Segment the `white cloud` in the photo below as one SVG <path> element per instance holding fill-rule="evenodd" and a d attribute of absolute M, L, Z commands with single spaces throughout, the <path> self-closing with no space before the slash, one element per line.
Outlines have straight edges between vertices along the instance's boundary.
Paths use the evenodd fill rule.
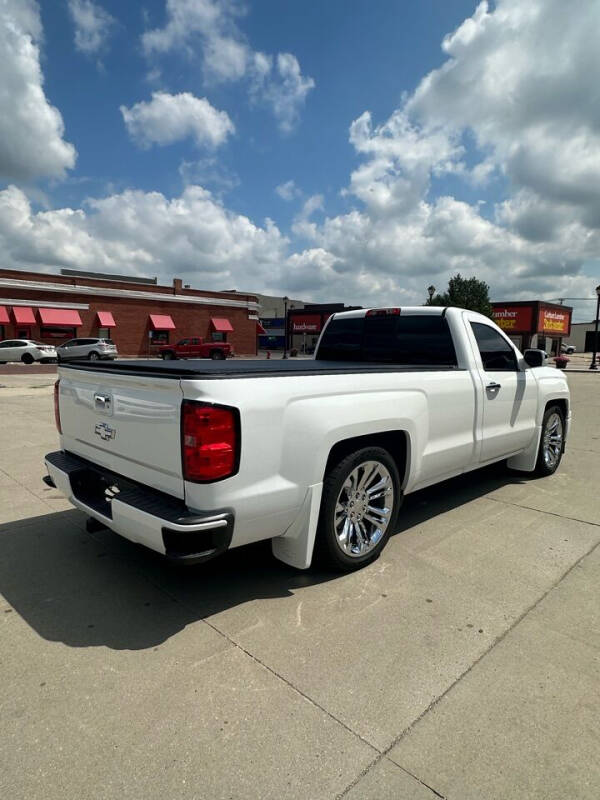
<path fill-rule="evenodd" d="M 86 210 L 65 208 L 34 213 L 26 196 L 20 189 L 12 186 L 0 192 L 0 248 L 5 255 L 5 262 L 24 267 L 48 268 L 66 266 L 122 272 L 124 267 L 139 275 L 155 274 L 168 281 L 174 275 L 182 276 L 196 285 L 214 289 L 247 283 L 250 268 L 257 285 L 266 285 L 285 257 L 286 240 L 269 220 L 260 228 L 244 216 L 229 211 L 206 190 L 198 186 L 187 186 L 181 195 L 170 200 L 158 192 L 127 191 L 107 197 L 89 200 Z"/>
<path fill-rule="evenodd" d="M 246 80 L 252 102 L 268 107 L 272 112 L 282 132 L 289 133 L 296 125 L 307 95 L 315 86 L 314 80 L 302 74 L 297 58 L 291 53 L 278 53 L 276 57 L 252 50 L 236 21 L 246 12 L 237 0 L 166 0 L 166 25 L 147 31 L 142 35 L 142 47 L 147 57 L 151 58 L 173 51 L 183 53 L 192 59 L 201 48 L 205 81 L 212 83 Z"/>
<path fill-rule="evenodd" d="M 261 53 L 255 58 L 251 92 L 254 98 L 270 107 L 282 131 L 289 134 L 298 122 L 300 111 L 305 102 L 308 92 L 316 86 L 313 78 L 302 76 L 299 64 L 295 56 L 289 53 L 278 53 L 275 65 Z"/>
<path fill-rule="evenodd" d="M 219 198 L 236 188 L 240 183 L 240 178 L 235 172 L 224 165 L 213 155 L 193 161 L 182 161 L 178 170 L 184 185 L 200 185 L 210 188 Z"/>
<path fill-rule="evenodd" d="M 199 185 L 188 185 L 179 197 L 168 199 L 161 194 L 129 191 L 90 201 L 86 208 L 33 212 L 23 191 L 11 187 L 0 194 L 0 244 L 6 263 L 74 266 L 184 277 L 195 285 L 213 289 L 228 286 L 293 294 L 320 301 L 333 300 L 364 304 L 424 302 L 428 283 L 443 289 L 452 274 L 474 275 L 489 282 L 495 299 L 591 297 L 596 281 L 582 274 L 582 264 L 597 259 L 600 252 L 600 102 L 595 86 L 600 57 L 596 41 L 600 10 L 598 4 L 574 0 L 567 15 L 558 0 L 499 0 L 492 12 L 484 4 L 443 43 L 448 57 L 443 66 L 428 75 L 389 118 L 378 124 L 367 111 L 351 124 L 349 136 L 359 161 L 344 191 L 348 212 L 327 217 L 319 194 L 308 198 L 292 229 L 304 238 L 297 251 L 271 220 L 260 225 L 232 211 Z M 277 68 L 276 58 L 252 52 L 246 70 L 266 82 Z M 486 180 L 503 201 L 482 206 L 472 193 Z M 205 181 L 210 164 L 182 166 L 185 181 Z M 279 196 L 299 196 L 292 180 L 276 188 Z M 216 4 L 190 4 L 207 13 Z M 220 34 L 241 41 L 237 34 L 219 28 Z M 156 135 L 161 140 L 175 136 L 169 129 Z M 183 7 L 179 0 L 170 0 L 171 9 Z M 461 200 L 461 182 L 470 201 Z M 591 305 L 581 315 L 589 318 Z"/>
<path fill-rule="evenodd" d="M 226 112 L 217 110 L 204 98 L 198 98 L 187 92 L 174 95 L 163 92 L 153 92 L 151 101 L 138 102 L 130 108 L 121 105 L 120 109 L 129 134 L 141 147 L 149 147 L 153 144 L 167 145 L 192 136 L 197 145 L 214 148 L 222 144 L 235 129 L 231 120 Z"/>
<path fill-rule="evenodd" d="M 288 202 L 301 195 L 301 192 L 296 185 L 294 180 L 291 179 L 275 187 L 275 191 L 279 196 L 282 199 Z"/>
<path fill-rule="evenodd" d="M 61 177 L 75 165 L 76 153 L 74 146 L 63 139 L 64 125 L 60 112 L 48 102 L 43 89 L 43 76 L 40 64 L 39 42 L 43 36 L 38 4 L 32 0 L 3 0 L 0 4 L 0 50 L 2 61 L 0 93 L 0 178 L 19 180 L 32 180 L 42 177 Z"/>
<path fill-rule="evenodd" d="M 91 0 L 68 0 L 69 11 L 72 18 L 75 30 L 75 48 L 87 55 L 94 55 L 100 52 L 105 46 L 115 24 L 115 19 L 101 6 Z"/>
<path fill-rule="evenodd" d="M 293 232 L 298 236 L 302 236 L 310 238 L 315 236 L 316 226 L 311 220 L 312 215 L 317 211 L 322 211 L 324 206 L 324 198 L 322 194 L 316 194 L 307 198 L 298 214 L 295 218 L 292 227 Z"/>
<path fill-rule="evenodd" d="M 338 286 L 359 303 L 373 293 L 378 297 L 407 296 L 420 302 L 428 282 L 444 287 L 450 275 L 458 271 L 487 280 L 496 299 L 592 295 L 594 280 L 582 275 L 582 264 L 597 259 L 600 248 L 600 102 L 596 87 L 600 58 L 596 35 L 600 22 L 600 5 L 579 0 L 568 11 L 559 0 L 498 0 L 493 11 L 484 2 L 442 45 L 449 59 L 426 77 L 386 122 L 375 126 L 367 111 L 351 125 L 350 140 L 363 161 L 354 171 L 344 195 L 359 204 L 347 214 L 301 225 L 300 231 L 313 245 L 306 253 L 328 253 L 334 268 L 307 271 L 321 287 L 324 274 L 329 294 Z M 469 189 L 494 182 L 506 197 L 485 215 L 485 205 L 448 196 L 436 197 L 445 176 L 452 176 L 455 187 L 463 180 Z M 366 269 L 370 281 L 361 284 Z M 338 283 L 332 273 L 345 275 Z"/>

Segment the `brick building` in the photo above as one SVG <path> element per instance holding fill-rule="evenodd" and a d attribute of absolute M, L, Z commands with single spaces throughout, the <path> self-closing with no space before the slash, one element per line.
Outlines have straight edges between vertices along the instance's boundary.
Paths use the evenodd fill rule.
<path fill-rule="evenodd" d="M 174 278 L 172 286 L 161 286 L 151 279 L 64 270 L 60 275 L 0 269 L 0 339 L 29 338 L 56 345 L 73 337 L 99 336 L 113 339 L 121 355 L 155 355 L 160 345 L 193 336 L 231 343 L 236 354 L 256 355 L 257 348 L 258 301 L 254 295 L 204 291 L 184 287 L 181 280 Z"/>

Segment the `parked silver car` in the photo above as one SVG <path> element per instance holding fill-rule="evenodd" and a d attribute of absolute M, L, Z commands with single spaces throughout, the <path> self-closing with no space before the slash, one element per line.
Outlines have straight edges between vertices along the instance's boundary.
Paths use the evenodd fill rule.
<path fill-rule="evenodd" d="M 35 362 L 47 363 L 55 361 L 57 356 L 54 346 L 36 342 L 32 340 L 24 339 L 17 339 L 13 340 L 5 340 L 0 342 L 0 364 L 10 362 L 22 362 L 26 364 L 31 364 Z"/>
<path fill-rule="evenodd" d="M 86 360 L 115 359 L 118 355 L 117 349 L 114 343 L 111 339 L 94 338 L 77 338 L 67 341 L 56 348 L 56 354 L 59 362 L 71 360 Z"/>

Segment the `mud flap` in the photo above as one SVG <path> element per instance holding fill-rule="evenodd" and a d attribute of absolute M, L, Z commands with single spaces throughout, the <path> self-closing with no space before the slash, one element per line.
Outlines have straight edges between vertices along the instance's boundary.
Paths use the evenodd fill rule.
<path fill-rule="evenodd" d="M 508 467 L 517 471 L 528 472 L 533 472 L 536 467 L 539 445 L 541 434 L 541 426 L 536 426 L 536 432 L 531 443 L 527 449 L 512 457 L 507 460 Z"/>
<path fill-rule="evenodd" d="M 277 559 L 289 565 L 299 569 L 307 569 L 311 563 L 320 509 L 323 483 L 319 483 L 309 487 L 301 508 L 295 520 L 283 535 L 272 539 L 272 552 Z"/>

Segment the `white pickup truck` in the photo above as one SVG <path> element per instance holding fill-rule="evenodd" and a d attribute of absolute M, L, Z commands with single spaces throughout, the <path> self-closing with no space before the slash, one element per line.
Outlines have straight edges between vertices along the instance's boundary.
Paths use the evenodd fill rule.
<path fill-rule="evenodd" d="M 507 460 L 512 469 L 549 476 L 557 469 L 563 454 L 571 416 L 567 381 L 560 370 L 544 366 L 545 353 L 534 349 L 521 354 L 499 328 L 484 316 L 457 308 L 416 307 L 361 310 L 333 315 L 322 333 L 314 359 L 158 362 L 147 360 L 61 365 L 54 395 L 61 450 L 46 455 L 47 483 L 56 487 L 97 526 L 105 527 L 180 562 L 196 563 L 250 542 L 270 538 L 275 557 L 298 568 L 309 568 L 314 554 L 329 567 L 349 571 L 377 558 L 395 527 L 403 495 L 493 462 Z"/>

